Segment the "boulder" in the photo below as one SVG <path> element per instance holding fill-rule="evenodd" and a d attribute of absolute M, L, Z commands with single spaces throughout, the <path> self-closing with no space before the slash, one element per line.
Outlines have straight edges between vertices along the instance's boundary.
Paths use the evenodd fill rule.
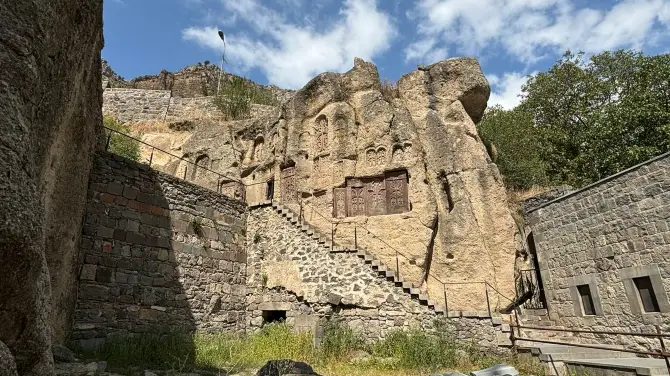
<path fill-rule="evenodd" d="M 76 263 L 89 173 L 95 141 L 101 130 L 101 98 L 102 0 L 72 0 L 52 1 L 23 0 L 0 2 L 0 64 L 2 71 L 0 82 L 0 124 L 3 130 L 0 136 L 0 244 L 0 320 L 0 338 L 12 352 L 19 375 L 48 375 L 54 372 L 50 342 L 62 343 L 69 333 L 75 302 Z"/>
<path fill-rule="evenodd" d="M 314 375 L 318 376 L 318 374 L 314 372 L 311 366 L 303 362 L 298 362 L 290 360 L 270 360 L 259 370 L 256 376 L 287 376 L 310 375 Z"/>

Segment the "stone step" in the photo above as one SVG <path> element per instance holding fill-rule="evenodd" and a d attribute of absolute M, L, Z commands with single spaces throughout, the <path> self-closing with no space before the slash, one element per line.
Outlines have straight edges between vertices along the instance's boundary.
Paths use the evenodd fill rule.
<path fill-rule="evenodd" d="M 414 287 L 412 283 L 408 282 L 402 282 L 402 288 L 405 289 L 409 290 Z"/>
<path fill-rule="evenodd" d="M 410 291 L 408 292 L 412 295 L 417 295 L 417 296 L 421 293 L 419 288 L 418 288 L 413 287 L 409 289 Z"/>
<path fill-rule="evenodd" d="M 503 332 L 496 332 L 496 338 L 498 346 L 505 347 L 510 347 L 512 346 L 512 342 L 510 338 L 509 333 Z"/>

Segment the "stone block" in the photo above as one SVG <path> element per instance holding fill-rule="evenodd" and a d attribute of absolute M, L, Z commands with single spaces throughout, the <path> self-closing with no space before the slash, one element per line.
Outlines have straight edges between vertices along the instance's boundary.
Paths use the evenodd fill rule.
<path fill-rule="evenodd" d="M 106 191 L 112 195 L 121 196 L 123 192 L 124 186 L 121 184 L 117 182 L 111 182 L 107 184 Z"/>
<path fill-rule="evenodd" d="M 80 279 L 83 280 L 95 280 L 97 265 L 85 264 L 82 267 L 80 275 Z"/>
<path fill-rule="evenodd" d="M 139 192 L 137 191 L 139 190 L 126 186 L 123 190 L 123 197 L 124 197 L 130 200 L 135 200 L 137 197 Z"/>
<path fill-rule="evenodd" d="M 115 229 L 113 233 L 113 239 L 121 241 L 125 241 L 126 239 L 126 231 L 122 229 Z"/>

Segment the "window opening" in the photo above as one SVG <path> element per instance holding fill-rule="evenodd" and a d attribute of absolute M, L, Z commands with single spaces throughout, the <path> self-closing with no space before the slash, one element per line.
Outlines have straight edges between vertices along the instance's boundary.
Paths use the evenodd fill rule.
<path fill-rule="evenodd" d="M 643 277 L 633 278 L 633 281 L 638 291 L 639 297 L 643 308 L 645 312 L 660 312 L 659 306 L 652 284 L 651 280 L 649 276 L 645 276 Z"/>
<path fill-rule="evenodd" d="M 581 302 L 584 315 L 589 316 L 597 315 L 596 314 L 592 296 L 589 285 L 581 285 L 577 287 L 578 291 L 581 298 Z"/>
<path fill-rule="evenodd" d="M 286 311 L 284 310 L 264 310 L 262 313 L 263 322 L 264 324 L 277 323 L 282 322 L 286 320 Z"/>

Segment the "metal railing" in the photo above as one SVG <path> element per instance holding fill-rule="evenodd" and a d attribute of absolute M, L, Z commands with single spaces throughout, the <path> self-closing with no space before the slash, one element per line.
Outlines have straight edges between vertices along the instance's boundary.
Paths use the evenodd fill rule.
<path fill-rule="evenodd" d="M 105 134 L 105 150 L 109 151 L 114 137 L 123 137 L 150 148 L 151 152 L 146 162 L 151 168 L 154 161 L 154 153 L 159 152 L 177 160 L 186 163 L 183 173 L 178 172 L 174 175 L 187 181 L 189 168 L 191 166 L 191 176 L 197 179 L 197 171 L 203 171 L 212 174 L 216 177 L 216 193 L 222 193 L 223 187 L 227 184 L 233 184 L 240 188 L 239 199 L 246 201 L 248 189 L 260 185 L 267 185 L 267 182 L 245 183 L 242 180 L 225 175 L 186 159 L 154 146 L 134 137 L 104 126 Z M 429 272 L 423 277 L 426 283 L 430 278 L 442 285 L 442 292 L 446 315 L 449 311 L 449 300 L 447 292 L 447 286 L 483 285 L 487 311 L 489 317 L 493 317 L 490 299 L 490 290 L 499 296 L 511 302 L 514 301 L 500 292 L 487 281 L 467 282 L 446 282 Z M 395 272 L 398 277 L 406 273 L 401 273 L 401 260 L 405 260 L 410 266 L 413 259 L 388 243 L 365 226 L 354 222 L 350 242 L 355 250 L 359 250 L 359 236 L 363 234 L 375 239 L 394 253 L 395 261 Z M 311 203 L 307 203 L 300 197 L 300 193 L 296 192 L 296 203 L 300 205 L 300 211 L 299 215 L 300 223 L 305 219 L 305 207 L 309 205 L 312 214 L 324 220 L 330 224 L 331 230 L 330 238 L 331 249 L 335 249 L 336 243 L 336 226 L 343 222 L 335 222 L 330 218 L 317 211 Z M 274 199 L 278 187 L 273 185 L 274 192 L 270 200 Z M 339 238 L 343 241 L 348 239 Z M 136 162 L 145 163 L 139 160 Z"/>
<path fill-rule="evenodd" d="M 191 166 L 191 174 L 195 179 L 197 171 L 204 171 L 207 173 L 212 174 L 217 177 L 216 184 L 216 189 L 217 193 L 221 193 L 223 185 L 231 183 L 236 183 L 242 186 L 247 186 L 240 180 L 220 173 L 176 155 L 147 143 L 139 139 L 110 128 L 103 126 L 105 139 L 105 150 L 110 152 L 110 148 L 116 146 L 111 143 L 115 137 L 119 137 L 127 139 L 128 141 L 143 145 L 151 149 L 149 157 L 146 161 L 140 160 L 136 161 L 140 163 L 146 163 L 151 167 L 154 161 L 154 156 L 156 152 L 162 153 L 179 161 L 187 162 L 186 163 L 183 173 L 177 171 L 174 176 L 187 180 L 187 175 L 189 172 L 189 166 Z M 128 154 L 122 150 L 111 150 L 111 151 L 121 155 Z M 244 191 L 242 194 L 244 201 Z M 122 146 L 117 149 L 125 148 Z"/>
<path fill-rule="evenodd" d="M 537 273 L 540 273 L 535 269 L 525 269 L 519 270 L 519 274 L 515 278 L 516 296 L 522 296 L 529 292 L 532 294 L 528 300 L 521 304 L 524 309 L 546 309 L 546 305 L 544 299 L 544 293 L 541 285 L 540 285 Z"/>
<path fill-rule="evenodd" d="M 670 353 L 666 349 L 664 338 L 670 338 L 670 334 L 666 334 L 662 333 L 659 325 L 655 325 L 656 333 L 627 332 L 621 331 L 603 331 L 579 329 L 574 329 L 550 327 L 545 327 L 527 326 L 519 324 L 519 318 L 515 309 L 515 318 L 516 324 L 511 324 L 511 334 L 510 339 L 512 343 L 512 347 L 515 352 L 517 351 L 517 341 L 524 341 L 538 343 L 568 346 L 613 351 L 629 353 L 639 355 L 643 355 L 664 358 L 669 375 L 670 373 Z M 617 336 L 640 337 L 655 338 L 659 340 L 661 351 L 650 351 L 609 347 L 595 344 L 585 344 L 524 337 L 520 335 L 522 329 L 530 330 L 543 331 L 577 333 Z M 518 331 L 515 335 L 515 329 Z"/>
<path fill-rule="evenodd" d="M 391 250 L 394 255 L 395 273 L 398 277 L 405 274 L 401 272 L 402 259 L 411 265 L 412 258 L 387 242 L 364 225 L 354 222 L 347 222 L 337 221 L 337 222 L 315 209 L 313 204 L 305 201 L 298 197 L 299 212 L 298 217 L 299 223 L 304 223 L 306 215 L 310 213 L 314 216 L 326 221 L 331 227 L 331 235 L 329 239 L 332 250 L 337 246 L 342 246 L 345 240 L 349 240 L 348 243 L 353 245 L 352 251 L 356 251 L 362 249 L 359 243 L 359 238 L 362 233 L 370 236 L 380 242 L 383 246 Z M 448 286 L 458 286 L 479 285 L 483 286 L 484 298 L 486 302 L 486 308 L 488 313 L 488 317 L 492 317 L 491 299 L 490 294 L 492 292 L 510 302 L 514 301 L 500 292 L 492 285 L 486 281 L 450 282 L 444 281 L 433 274 L 429 272 L 424 274 L 423 282 L 428 283 L 430 278 L 442 286 L 442 298 L 445 310 L 445 315 L 448 315 L 450 302 L 448 291 Z M 340 232 L 335 229 L 341 225 L 349 225 L 353 227 L 349 233 L 349 237 L 341 236 L 339 238 L 340 244 L 336 243 L 337 234 Z"/>

